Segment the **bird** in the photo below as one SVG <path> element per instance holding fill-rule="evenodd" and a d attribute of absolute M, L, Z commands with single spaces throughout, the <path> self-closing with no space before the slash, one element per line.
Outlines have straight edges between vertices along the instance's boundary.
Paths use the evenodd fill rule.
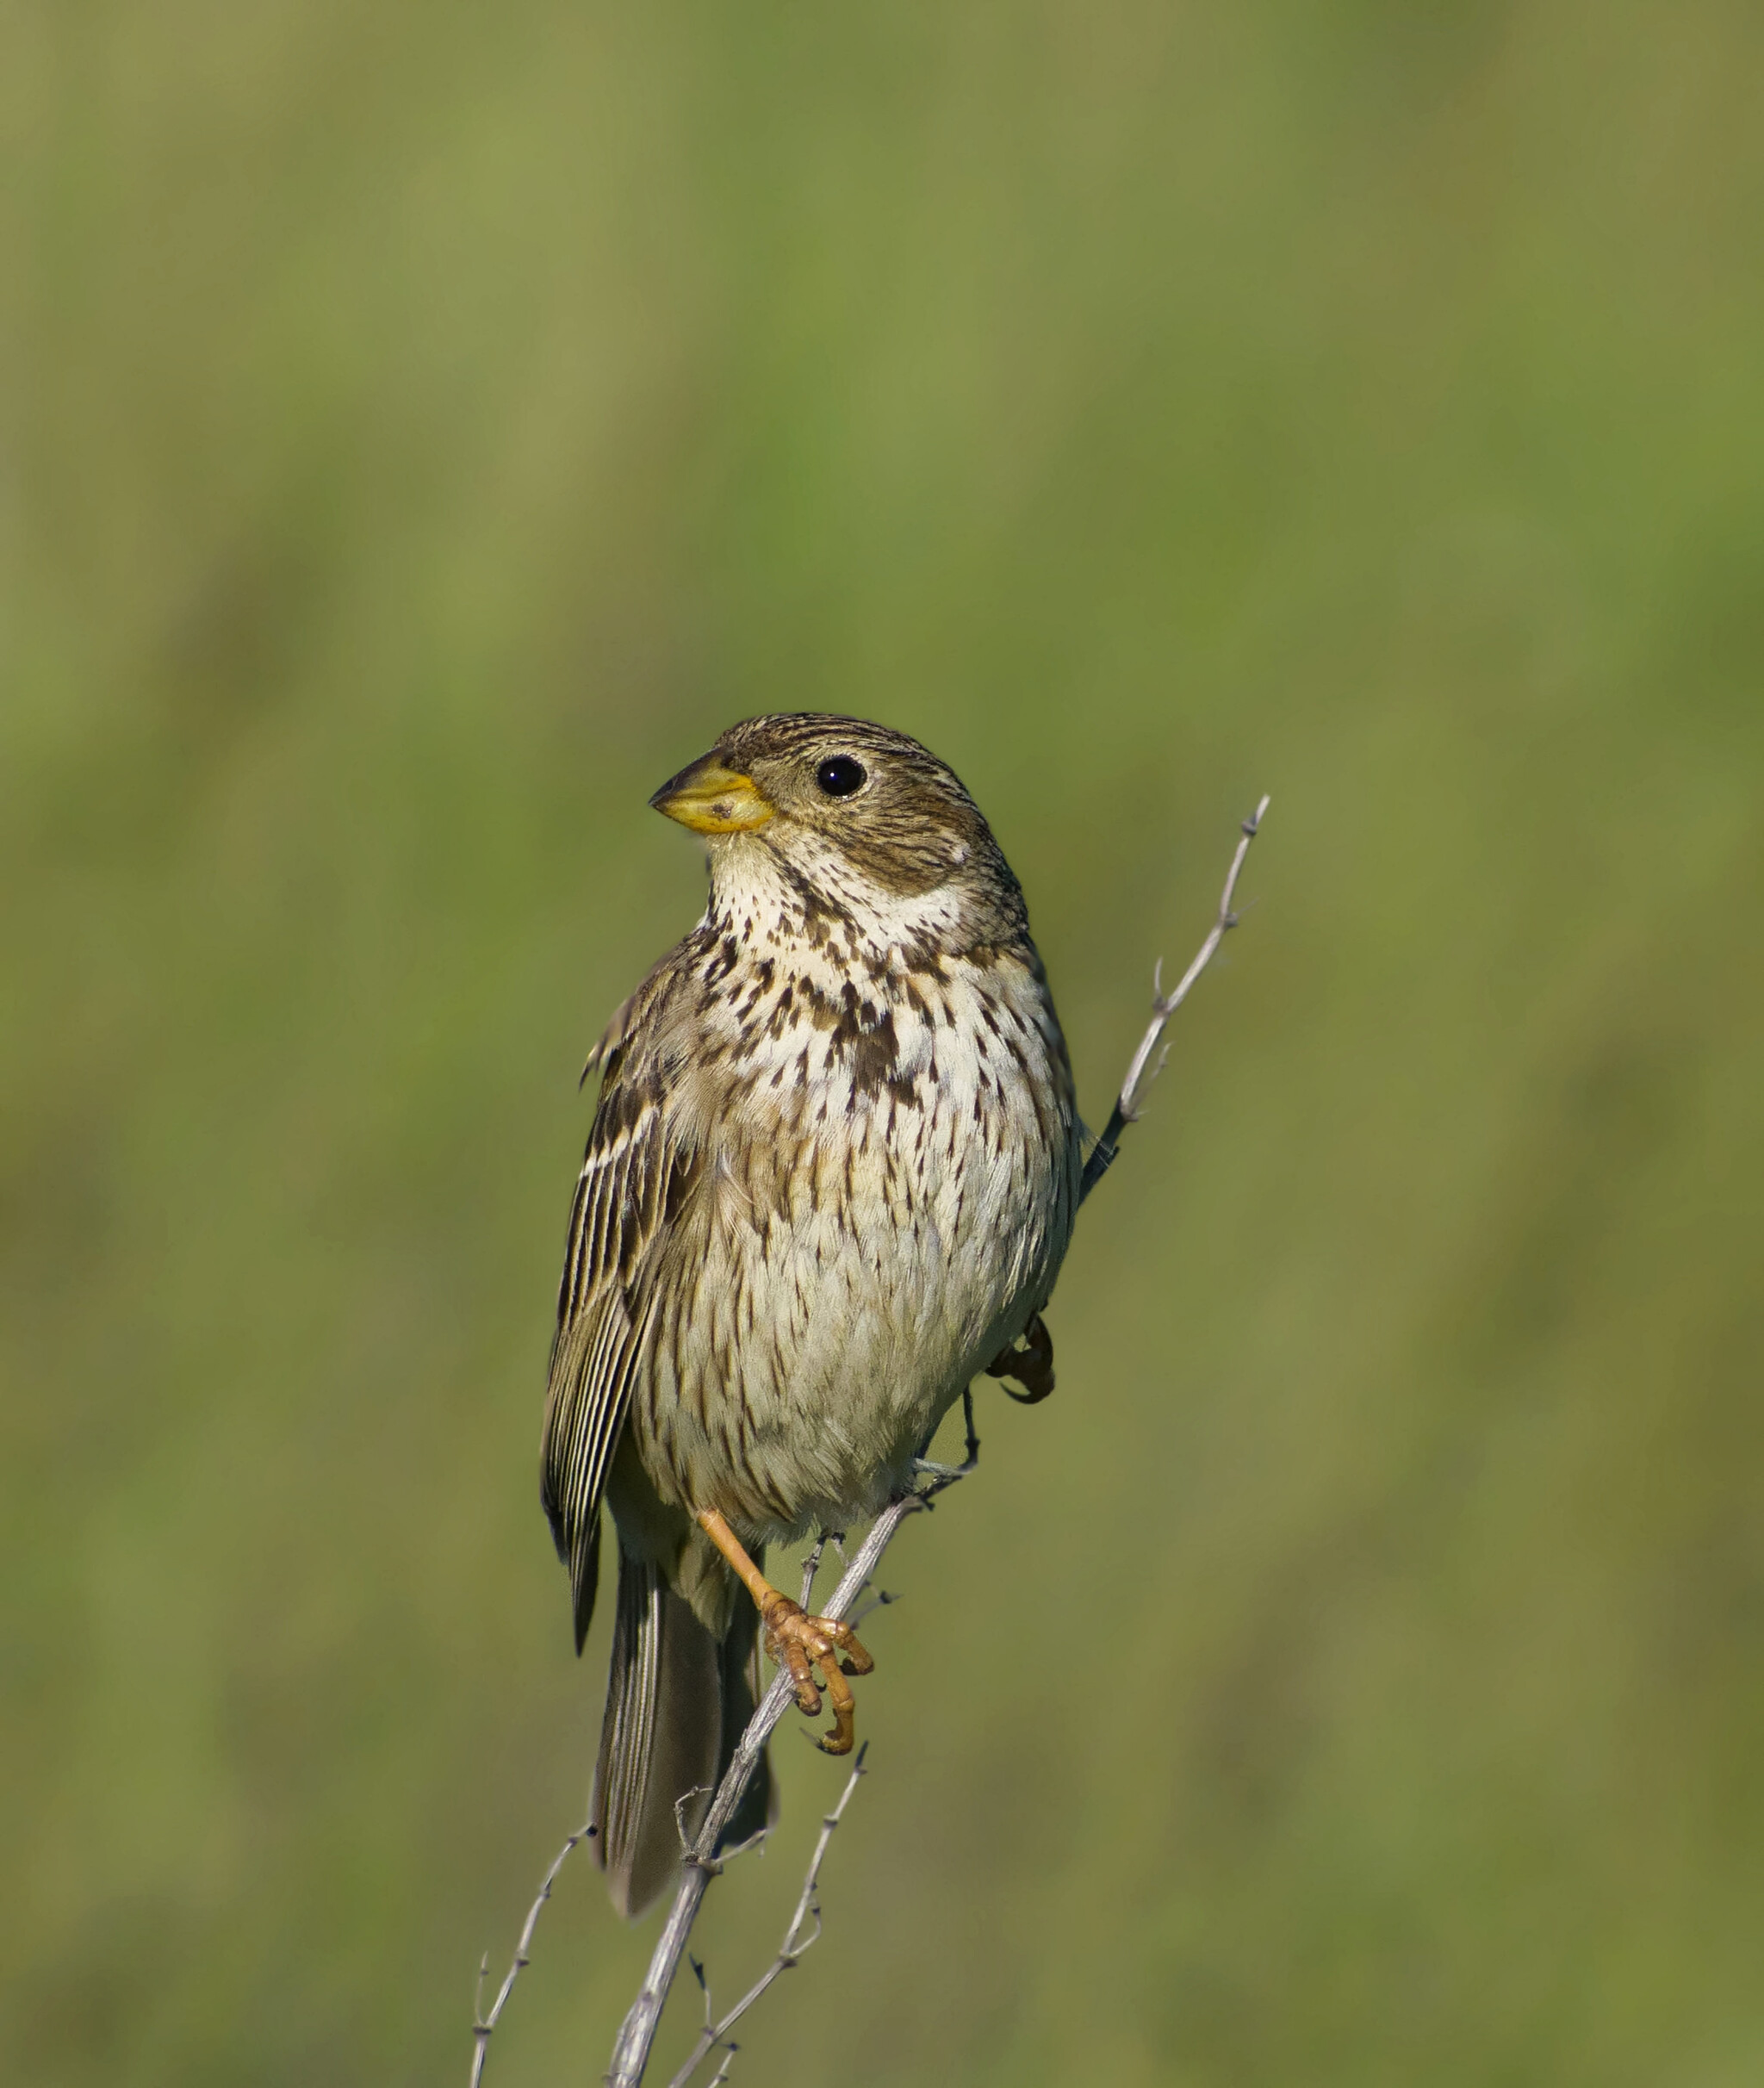
<path fill-rule="evenodd" d="M 808 1614 L 766 1578 L 766 1548 L 853 1526 L 905 1491 L 941 1419 L 981 1371 L 1016 1377 L 1030 1401 L 1053 1389 L 1052 1343 L 1041 1318 L 1070 1240 L 1081 1190 L 1084 1139 L 1068 1054 L 1020 886 L 974 800 L 949 767 L 907 734 L 836 713 L 783 713 L 744 719 L 654 792 L 653 807 L 704 838 L 710 879 L 705 914 L 616 1011 L 583 1071 L 599 1073 L 599 1092 L 569 1218 L 543 1426 L 542 1501 L 570 1583 L 578 1655 L 595 1608 L 603 1506 L 616 1531 L 618 1592 L 592 1809 L 593 1846 L 618 1912 L 635 1917 L 667 1889 L 758 1698 L 762 1640 L 811 1718 L 831 1706 L 827 1751 L 848 1752 L 856 1729 L 852 1679 L 874 1665 L 849 1625 Z M 747 1841 L 777 1818 L 773 1770 L 764 1762 L 722 1841 Z"/>

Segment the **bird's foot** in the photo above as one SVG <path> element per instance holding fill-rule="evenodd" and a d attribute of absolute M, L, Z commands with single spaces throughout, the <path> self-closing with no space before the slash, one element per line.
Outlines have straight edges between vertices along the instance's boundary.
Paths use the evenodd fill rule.
<path fill-rule="evenodd" d="M 989 1376 L 1013 1379 L 1025 1389 L 1020 1393 L 1005 1385 L 1006 1395 L 1019 1403 L 1034 1404 L 1048 1397 L 1055 1388 L 1052 1339 L 1039 1313 L 1032 1315 L 1017 1343 L 1004 1350 L 985 1368 Z"/>
<path fill-rule="evenodd" d="M 823 1750 L 840 1756 L 851 1751 L 854 1735 L 854 1701 L 847 1677 L 871 1673 L 874 1662 L 850 1625 L 835 1619 L 806 1614 L 802 1606 L 770 1585 L 719 1510 L 699 1509 L 697 1520 L 745 1586 L 757 1607 L 769 1654 L 790 1675 L 799 1707 L 811 1718 L 820 1715 L 823 1687 L 830 1700 L 835 1724 L 832 1731 L 817 1741 Z M 822 1683 L 817 1685 L 815 1670 L 819 1668 Z"/>
<path fill-rule="evenodd" d="M 817 1717 L 822 1710 L 821 1687 L 825 1689 L 835 1720 L 832 1731 L 817 1738 L 817 1746 L 832 1755 L 850 1753 L 854 1739 L 854 1700 L 847 1677 L 870 1674 L 874 1662 L 849 1625 L 835 1619 L 809 1615 L 792 1600 L 774 1591 L 761 1610 L 767 1651 L 791 1675 L 799 1708 L 809 1717 Z M 817 1686 L 815 1669 L 820 1670 L 821 1686 Z"/>

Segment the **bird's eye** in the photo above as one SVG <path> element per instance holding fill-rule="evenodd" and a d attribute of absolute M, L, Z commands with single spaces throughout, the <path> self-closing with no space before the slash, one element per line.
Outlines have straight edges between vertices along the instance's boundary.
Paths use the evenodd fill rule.
<path fill-rule="evenodd" d="M 859 790 L 866 780 L 866 771 L 858 761 L 847 755 L 835 755 L 822 761 L 816 769 L 816 781 L 823 793 L 835 798 L 848 797 Z"/>

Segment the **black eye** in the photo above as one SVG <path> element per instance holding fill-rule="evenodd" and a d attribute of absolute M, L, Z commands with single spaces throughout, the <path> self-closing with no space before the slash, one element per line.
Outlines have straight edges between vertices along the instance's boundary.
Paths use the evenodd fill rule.
<path fill-rule="evenodd" d="M 820 789 L 827 795 L 837 798 L 848 796 L 859 790 L 866 780 L 866 771 L 858 761 L 847 755 L 837 755 L 821 761 L 816 771 L 816 780 Z"/>

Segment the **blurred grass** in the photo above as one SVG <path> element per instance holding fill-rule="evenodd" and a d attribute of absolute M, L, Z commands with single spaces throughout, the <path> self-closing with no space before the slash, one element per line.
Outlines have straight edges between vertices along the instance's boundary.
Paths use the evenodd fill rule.
<path fill-rule="evenodd" d="M 3 28 L 5 693 L 0 710 L 3 1297 L 3 2048 L 34 2083 L 425 2081 L 464 2073 L 478 1954 L 503 1962 L 535 1880 L 583 1802 L 604 1650 L 577 1667 L 534 1486 L 540 1383 L 567 1193 L 587 1111 L 572 1078 L 604 1015 L 697 909 L 699 867 L 643 799 L 730 718 L 762 707 L 848 707 L 922 733 L 972 783 L 1028 886 L 1094 1117 L 1138 1031 L 1152 957 L 1199 939 L 1241 812 L 1271 790 L 1249 923 L 1182 1019 L 1171 1072 L 1082 1231 L 1055 1307 L 1060 1394 L 1034 1415 L 984 1400 L 984 1476 L 901 1543 L 865 1715 L 874 1771 L 829 1863 L 827 1940 L 754 2021 L 737 2079 L 987 2082 L 1740 2084 L 1764 2071 L 1756 1882 L 1764 1850 L 1761 1350 L 1764 550 L 1760 18 L 1740 5 L 899 7 L 883 11 L 163 3 L 9 9 Z M 587 1870 L 566 1877 L 491 2060 L 503 2084 L 596 2075 L 649 1939 L 617 1927 Z M 703 1942 L 726 1990 L 770 1944 L 836 1771 L 786 1739 L 783 1845 L 714 1898 Z"/>

